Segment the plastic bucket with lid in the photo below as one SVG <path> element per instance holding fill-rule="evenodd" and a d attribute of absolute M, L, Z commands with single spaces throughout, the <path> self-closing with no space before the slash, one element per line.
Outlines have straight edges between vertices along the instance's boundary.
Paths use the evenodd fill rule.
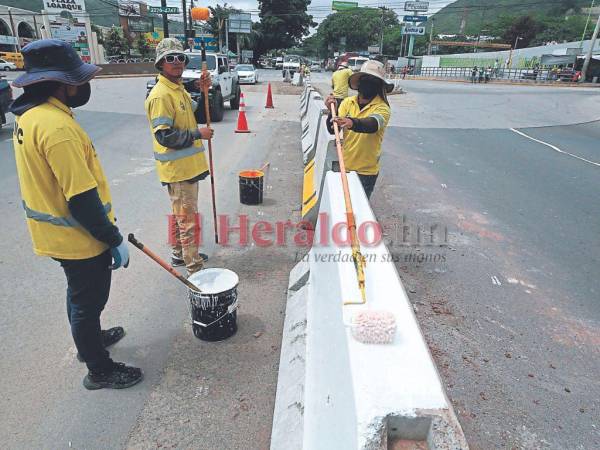
<path fill-rule="evenodd" d="M 235 334 L 237 330 L 237 288 L 239 281 L 237 274 L 230 270 L 218 268 L 208 268 L 195 273 L 189 277 L 189 281 L 198 287 L 202 292 L 189 290 L 190 310 L 194 335 L 201 340 L 210 341 L 218 341 L 226 339 Z"/>
<path fill-rule="evenodd" d="M 263 194 L 264 172 L 260 170 L 247 170 L 239 172 L 239 183 L 240 203 L 248 205 L 254 205 L 261 204 L 263 200 Z"/>

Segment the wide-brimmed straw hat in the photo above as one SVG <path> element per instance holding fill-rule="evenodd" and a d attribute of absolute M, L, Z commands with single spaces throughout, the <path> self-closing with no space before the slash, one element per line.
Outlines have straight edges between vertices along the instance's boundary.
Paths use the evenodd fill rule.
<path fill-rule="evenodd" d="M 43 39 L 31 43 L 24 47 L 21 52 L 23 56 L 25 73 L 13 81 L 13 86 L 20 88 L 41 82 L 54 81 L 76 86 L 87 83 L 102 69 L 92 64 L 84 63 L 70 44 L 64 41 L 55 39 Z"/>
<path fill-rule="evenodd" d="M 183 45 L 178 39 L 174 38 L 163 38 L 159 43 L 156 48 L 156 56 L 154 65 L 156 69 L 160 69 L 159 64 L 164 57 L 168 55 L 175 54 L 184 54 L 185 56 Z"/>
<path fill-rule="evenodd" d="M 388 93 L 392 92 L 394 88 L 393 84 L 387 82 L 385 78 L 385 71 L 384 66 L 381 62 L 374 60 L 369 60 L 362 64 L 360 71 L 350 76 L 349 80 L 349 84 L 352 89 L 356 90 L 358 87 L 359 81 L 362 77 L 366 76 L 370 76 L 378 79 L 382 81 L 386 92 Z"/>

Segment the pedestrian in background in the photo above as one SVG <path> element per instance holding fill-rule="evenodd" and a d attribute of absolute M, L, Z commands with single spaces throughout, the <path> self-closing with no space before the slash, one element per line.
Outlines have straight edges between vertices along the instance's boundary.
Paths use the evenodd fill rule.
<path fill-rule="evenodd" d="M 60 40 L 45 39 L 33 42 L 21 49 L 27 71 L 13 82 L 13 86 L 24 88 L 24 93 L 14 101 L 10 108 L 16 119 L 13 138 L 17 170 L 28 226 L 35 254 L 53 258 L 61 264 L 67 278 L 67 314 L 79 359 L 85 362 L 89 371 L 82 382 L 88 390 L 107 388 L 124 388 L 132 386 L 142 380 L 143 376 L 140 369 L 113 362 L 105 348 L 119 341 L 125 333 L 121 326 L 101 331 L 100 317 L 109 297 L 112 270 L 127 266 L 129 261 L 127 245 L 116 226 L 109 186 L 90 138 L 76 121 L 71 109 L 87 104 L 91 93 L 90 80 L 101 70 L 97 66 L 83 63 L 70 44 Z"/>
<path fill-rule="evenodd" d="M 172 266 L 186 266 L 188 276 L 202 269 L 207 256 L 199 253 L 198 182 L 209 175 L 202 139 L 213 138 L 213 129 L 206 127 L 199 129 L 194 112 L 199 107 L 184 88 L 182 81 L 182 74 L 189 61 L 179 40 L 172 38 L 165 38 L 157 45 L 156 52 L 155 66 L 160 72 L 157 82 L 144 103 L 152 134 L 157 173 L 162 184 L 166 185 L 172 205 L 172 214 L 170 228 L 170 242 L 172 246 Z M 203 75 L 198 84 L 200 89 L 211 85 L 210 75 Z"/>
<path fill-rule="evenodd" d="M 474 66 L 471 73 L 471 79 L 472 83 L 475 83 L 477 78 L 478 70 L 477 66 Z"/>
<path fill-rule="evenodd" d="M 349 80 L 349 86 L 353 89 L 358 90 L 358 95 L 346 98 L 338 108 L 336 122 L 344 132 L 343 147 L 343 156 L 347 171 L 355 171 L 358 175 L 367 197 L 370 198 L 380 171 L 381 146 L 384 134 L 391 115 L 391 111 L 386 93 L 393 91 L 394 85 L 386 82 L 384 66 L 381 62 L 370 60 L 362 65 L 360 72 L 353 74 Z M 328 110 L 337 103 L 337 99 L 331 94 L 325 101 Z M 329 133 L 334 134 L 331 112 L 327 121 Z"/>
<path fill-rule="evenodd" d="M 331 85 L 333 89 L 333 94 L 332 94 L 336 101 L 337 107 L 339 107 L 341 103 L 344 99 L 348 97 L 349 91 L 349 80 L 353 73 L 353 72 L 348 66 L 348 64 L 345 60 L 339 63 L 337 70 L 333 73 L 332 78 Z"/>

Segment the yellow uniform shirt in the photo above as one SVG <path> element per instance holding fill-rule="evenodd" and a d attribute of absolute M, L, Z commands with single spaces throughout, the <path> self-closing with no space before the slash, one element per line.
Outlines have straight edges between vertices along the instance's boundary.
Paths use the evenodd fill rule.
<path fill-rule="evenodd" d="M 74 118 L 70 108 L 51 96 L 47 102 L 37 106 L 16 117 L 13 137 L 16 163 L 23 203 L 26 213 L 28 226 L 33 243 L 34 252 L 39 255 L 63 259 L 86 259 L 99 255 L 107 249 L 107 245 L 95 239 L 70 216 L 67 202 L 75 195 L 96 188 L 110 220 L 114 223 L 109 187 L 91 140 Z"/>
<path fill-rule="evenodd" d="M 170 149 L 159 144 L 154 135 L 157 130 L 172 128 L 184 130 L 197 130 L 197 123 L 194 112 L 197 106 L 181 83 L 177 84 L 170 81 L 160 74 L 157 83 L 151 91 L 145 102 L 145 107 L 152 133 L 157 172 L 161 182 L 170 183 L 189 180 L 209 170 L 204 152 L 204 147 L 200 139 L 194 141 L 193 145 L 187 148 L 178 150 Z"/>
<path fill-rule="evenodd" d="M 345 99 L 340 105 L 338 113 L 339 117 L 349 117 L 359 119 L 371 117 L 376 119 L 378 123 L 378 131 L 374 133 L 357 133 L 350 130 L 344 130 L 344 135 L 343 152 L 345 165 L 348 171 L 355 171 L 362 175 L 375 175 L 379 173 L 380 167 L 379 161 L 381 152 L 381 145 L 386 127 L 389 121 L 391 113 L 390 107 L 380 96 L 376 96 L 370 103 L 361 110 L 359 105 L 357 96 L 353 96 Z"/>
<path fill-rule="evenodd" d="M 348 68 L 335 71 L 332 76 L 332 80 L 333 94 L 334 98 L 341 99 L 348 97 L 349 87 L 349 79 L 353 72 L 351 69 Z"/>

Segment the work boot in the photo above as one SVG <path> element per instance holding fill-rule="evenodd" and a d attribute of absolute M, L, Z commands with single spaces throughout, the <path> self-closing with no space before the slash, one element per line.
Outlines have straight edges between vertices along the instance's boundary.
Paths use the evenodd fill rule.
<path fill-rule="evenodd" d="M 171 261 L 171 266 L 174 267 L 178 267 L 185 266 L 185 261 L 180 257 L 172 256 Z M 199 255 L 203 260 L 205 263 L 208 259 L 208 255 L 207 255 L 203 253 L 199 253 Z"/>
<path fill-rule="evenodd" d="M 83 384 L 86 389 L 91 390 L 96 390 L 104 388 L 115 389 L 122 389 L 130 387 L 142 381 L 143 375 L 141 369 L 134 367 L 127 366 L 122 363 L 114 363 L 113 361 L 111 369 L 101 372 L 90 372 L 84 377 Z"/>
<path fill-rule="evenodd" d="M 123 327 L 117 326 L 119 327 L 114 327 L 107 330 L 102 330 L 101 332 L 102 336 L 102 340 L 104 348 L 108 348 L 108 347 L 113 345 L 120 340 L 125 336 L 125 332 Z M 77 354 L 77 358 L 79 362 L 85 362 L 79 353 Z"/>

